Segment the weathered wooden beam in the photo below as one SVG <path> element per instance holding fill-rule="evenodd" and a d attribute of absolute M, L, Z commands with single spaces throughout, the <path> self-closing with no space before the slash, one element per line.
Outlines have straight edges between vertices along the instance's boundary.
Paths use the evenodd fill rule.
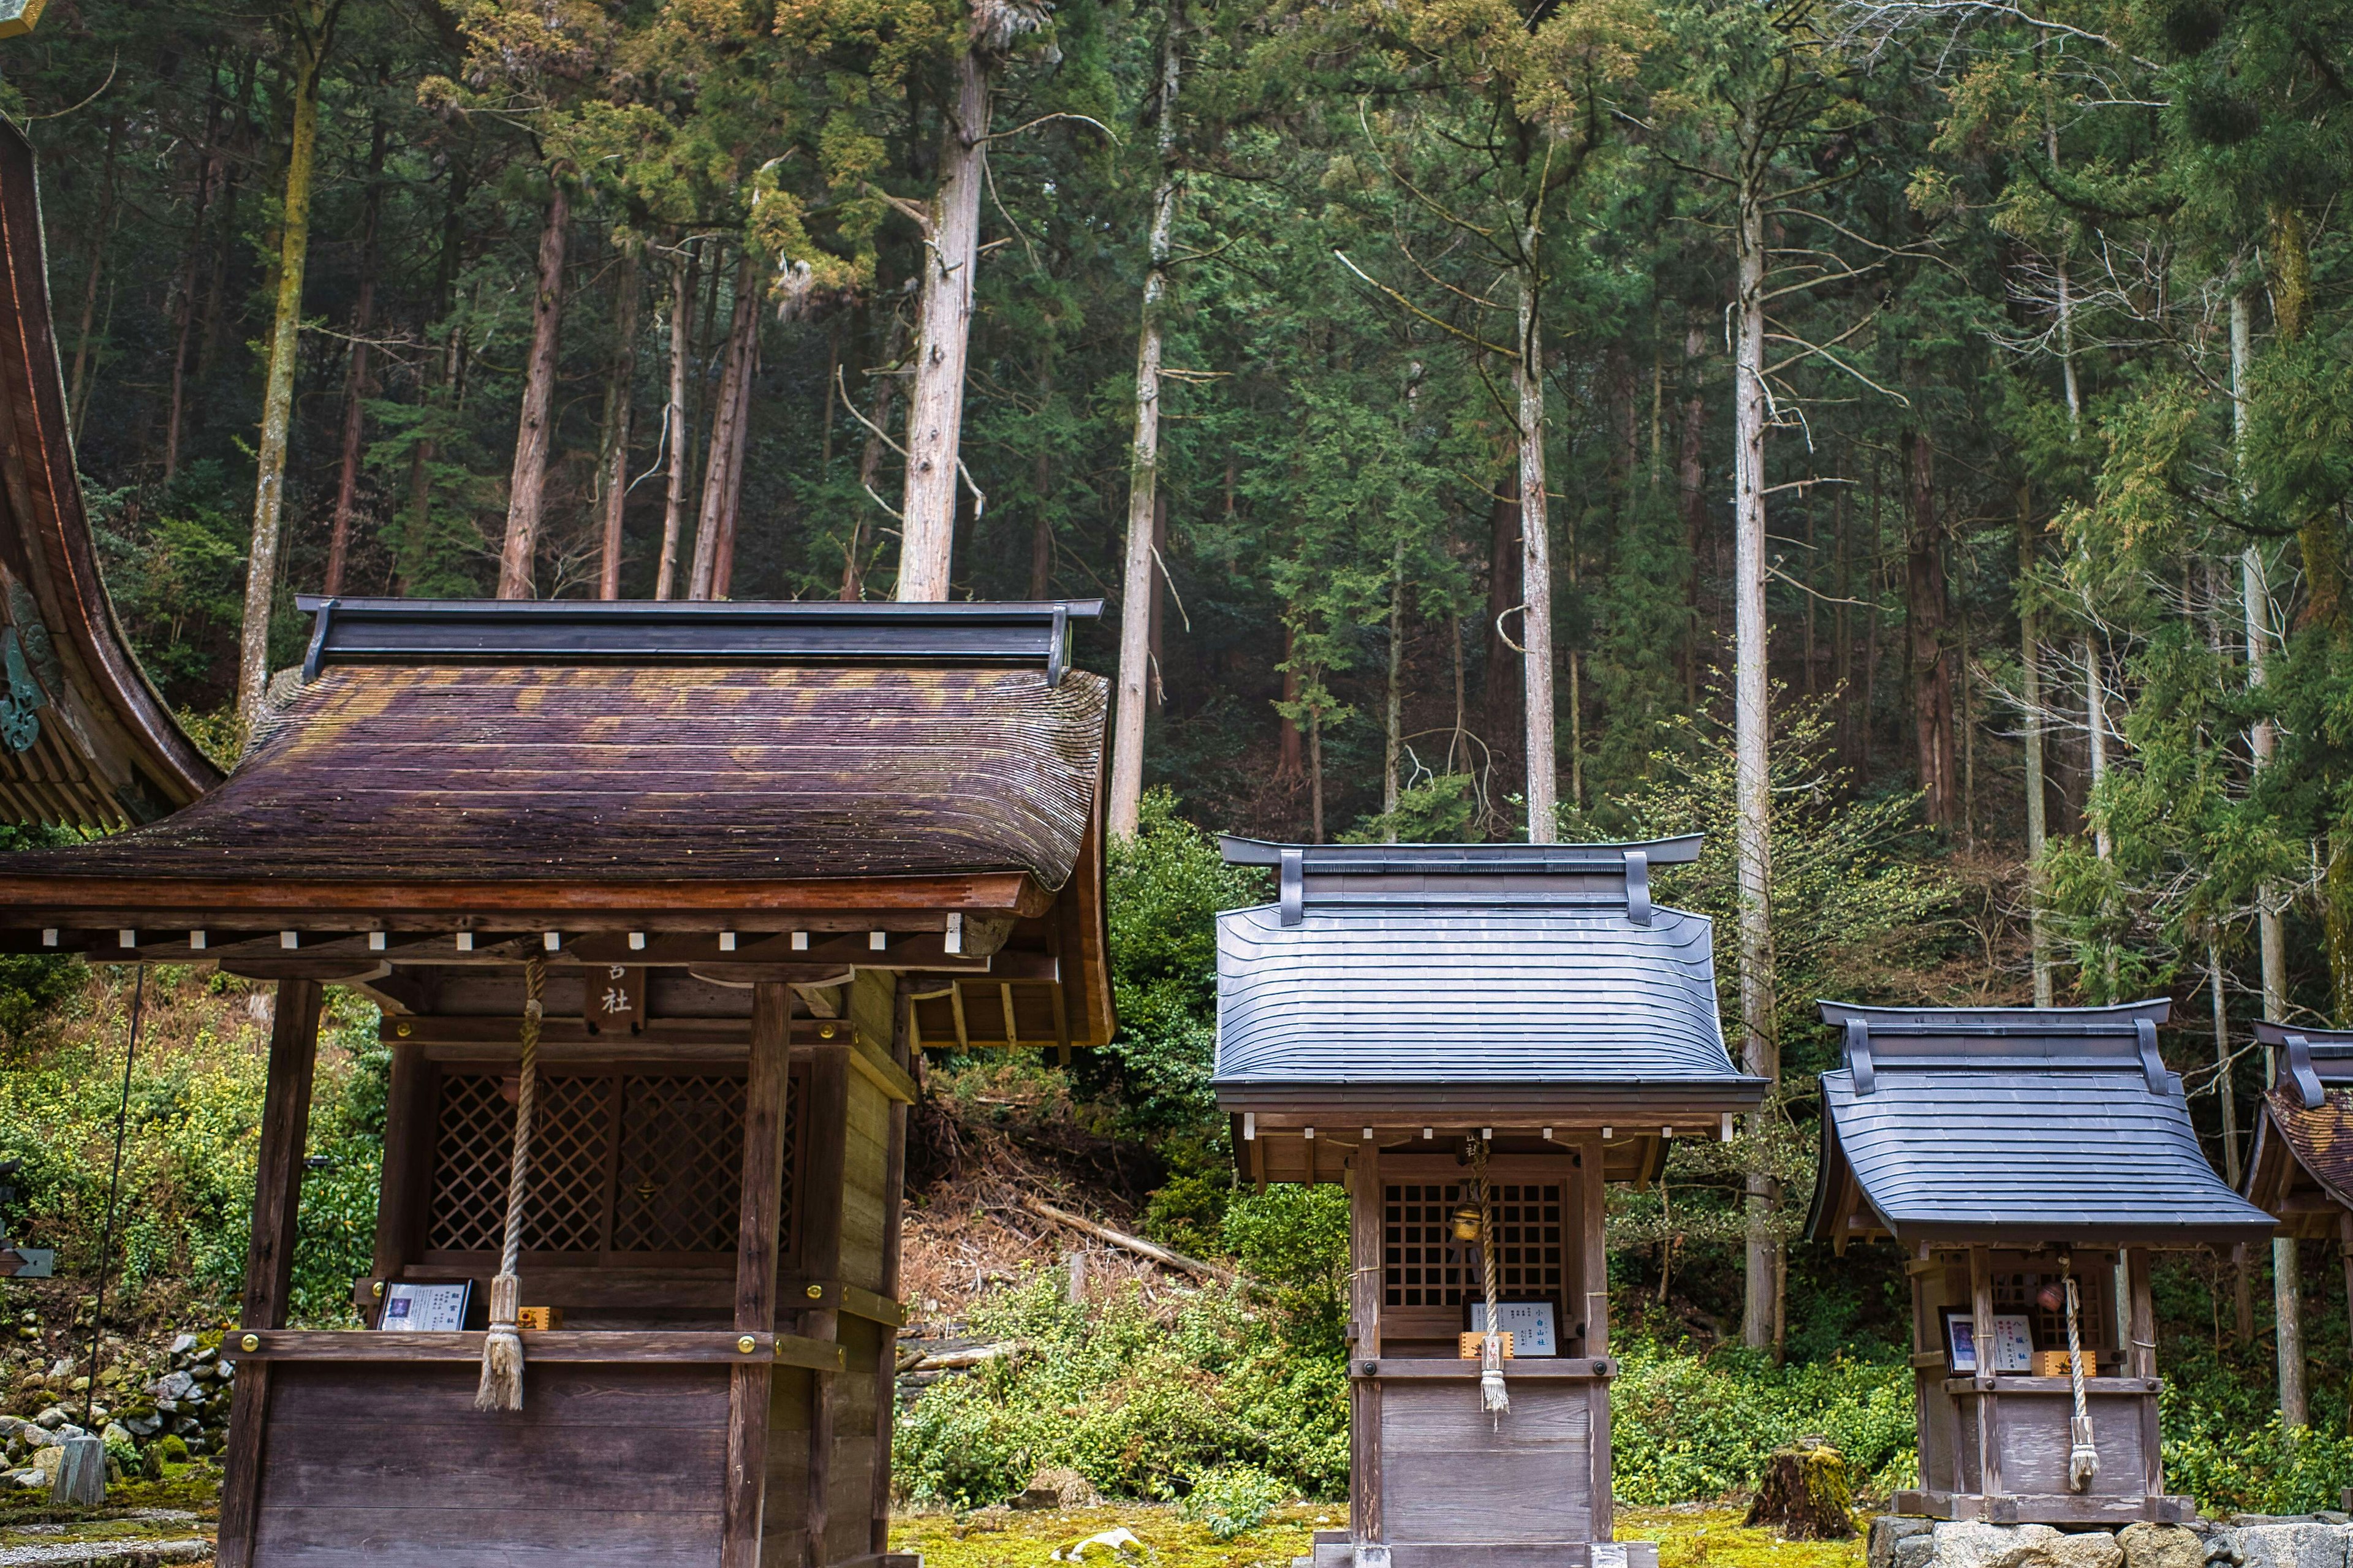
<path fill-rule="evenodd" d="M 1610 1306 L 1609 1300 L 1603 1141 L 1596 1134 L 1579 1141 L 1576 1187 L 1578 1198 L 1586 1357 L 1606 1363 L 1609 1346 Z M 1606 1388 L 1598 1390 L 1588 1401 L 1589 1431 L 1590 1500 L 1595 1541 L 1613 1540 L 1614 1518 L 1611 1442 L 1611 1405 Z"/>
<path fill-rule="evenodd" d="M 785 982 L 765 980 L 755 985 L 745 1104 L 734 1322 L 743 1339 L 772 1334 L 776 1325 L 789 1074 L 792 998 Z M 722 1528 L 721 1568 L 759 1568 L 765 1485 L 771 1364 L 737 1365 L 731 1370 L 726 1474 Z"/>
<path fill-rule="evenodd" d="M 322 992 L 315 980 L 282 980 L 277 986 L 258 1154 L 257 1188 L 239 1323 L 248 1331 L 277 1330 L 283 1322 L 288 1308 Z M 250 1568 L 269 1392 L 269 1366 L 264 1361 L 236 1379 L 225 1464 L 216 1561 L 223 1568 Z"/>
<path fill-rule="evenodd" d="M 385 1116 L 386 1133 L 379 1193 L 379 1208 L 372 1258 L 373 1287 L 363 1310 L 372 1327 L 378 1320 L 385 1282 L 398 1279 L 421 1237 L 421 1215 L 429 1172 L 434 1116 L 431 1099 L 434 1073 L 416 1052 L 392 1052 Z"/>
<path fill-rule="evenodd" d="M 522 1331 L 527 1361 L 591 1363 L 713 1363 L 737 1365 L 811 1365 L 838 1369 L 840 1360 L 839 1346 L 787 1334 L 723 1331 Z M 231 1360 L 259 1363 L 280 1361 L 353 1363 L 480 1362 L 483 1333 L 480 1331 L 440 1332 L 281 1330 L 233 1333 L 222 1347 Z M 256 1342 L 253 1349 L 243 1348 L 247 1339 Z"/>
<path fill-rule="evenodd" d="M 841 1269 L 843 1206 L 845 1202 L 849 1065 L 852 1049 L 848 1037 L 815 1047 L 808 1076 L 809 1109 L 804 1126 L 805 1147 L 799 1182 L 802 1224 L 799 1261 L 802 1271 L 817 1279 L 838 1279 Z M 835 1377 L 820 1371 L 809 1379 L 807 1468 L 804 1508 L 807 1563 L 812 1568 L 826 1563 L 836 1414 Z M 813 1340 L 836 1341 L 839 1336 L 839 1310 L 820 1304 L 806 1305 L 799 1313 L 800 1331 Z"/>
<path fill-rule="evenodd" d="M 1992 1273 L 1989 1248 L 1976 1245 L 1968 1249 L 1974 1345 L 1980 1384 L 1985 1391 L 1975 1400 L 1976 1438 L 1979 1458 L 1979 1489 L 1989 1500 L 2002 1492 L 1997 1396 L 1991 1391 L 1991 1359 L 1995 1342 Z"/>
<path fill-rule="evenodd" d="M 580 931 L 758 930 L 788 924 L 796 917 L 919 910 L 1039 918 L 1054 906 L 1054 895 L 1024 871 L 968 876 L 747 881 L 570 879 L 431 882 L 407 879 L 365 881 L 280 879 L 259 874 L 247 881 L 0 875 L 0 924 L 19 931 L 53 927 L 108 932 L 142 924 L 178 928 L 447 931 L 488 921 L 527 929 Z"/>
<path fill-rule="evenodd" d="M 1384 1284 L 1384 1194 L 1380 1150 L 1377 1142 L 1359 1142 L 1350 1170 L 1352 1357 L 1375 1365 L 1381 1353 L 1381 1321 Z M 1354 1382 L 1351 1390 L 1351 1535 L 1356 1543 L 1377 1544 L 1382 1541 L 1380 1447 L 1381 1397 L 1377 1382 Z"/>

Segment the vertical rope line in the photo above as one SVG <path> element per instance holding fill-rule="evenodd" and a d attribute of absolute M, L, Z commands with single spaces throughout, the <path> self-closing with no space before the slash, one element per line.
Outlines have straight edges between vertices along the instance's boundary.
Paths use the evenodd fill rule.
<path fill-rule="evenodd" d="M 1480 1382 L 1482 1405 L 1499 1424 L 1500 1414 L 1509 1410 L 1509 1400 L 1502 1368 L 1504 1343 L 1500 1322 L 1500 1284 L 1493 1189 L 1487 1175 L 1487 1142 L 1482 1137 L 1472 1143 L 1472 1166 L 1479 1194 L 1482 1269 L 1487 1323 L 1481 1348 L 1482 1371 Z"/>
<path fill-rule="evenodd" d="M 2071 1260 L 2063 1258 L 2063 1281 L 2065 1296 L 2067 1334 L 2073 1409 L 2069 1464 L 2070 1489 L 2079 1492 L 2085 1491 L 2100 1468 L 2086 1397 L 2079 1326 L 2079 1295 L 2077 1283 L 2072 1276 Z"/>
<path fill-rule="evenodd" d="M 534 956 L 524 964 L 525 999 L 520 1033 L 520 1059 L 516 1112 L 501 1268 L 491 1287 L 491 1322 L 484 1341 L 480 1380 L 474 1403 L 480 1411 L 522 1409 L 523 1353 L 518 1328 L 520 1306 L 519 1268 L 522 1246 L 530 1151 L 535 1098 L 536 1059 L 543 1014 L 543 961 Z"/>
<path fill-rule="evenodd" d="M 108 1272 L 115 1233 L 120 1185 L 126 1143 L 128 1103 L 132 1086 L 132 1069 L 142 1025 L 144 963 L 137 965 L 133 1004 L 121 1094 L 107 1206 L 98 1268 L 90 1362 L 83 1425 L 86 1430 L 93 1424 L 95 1397 L 101 1363 L 105 1294 Z"/>

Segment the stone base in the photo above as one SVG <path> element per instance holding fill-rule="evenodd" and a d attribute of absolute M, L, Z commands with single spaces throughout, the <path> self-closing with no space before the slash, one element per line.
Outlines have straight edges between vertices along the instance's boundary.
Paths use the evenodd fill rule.
<path fill-rule="evenodd" d="M 2227 1523 L 2200 1520 L 2192 1510 L 2184 1523 L 2133 1522 L 2119 1530 L 2080 1526 L 2067 1530 L 2042 1523 L 2006 1524 L 1884 1515 L 1872 1521 L 1867 1549 L 1869 1568 L 2353 1568 L 2353 1521 L 2342 1513 L 2290 1517 L 2238 1515 Z"/>

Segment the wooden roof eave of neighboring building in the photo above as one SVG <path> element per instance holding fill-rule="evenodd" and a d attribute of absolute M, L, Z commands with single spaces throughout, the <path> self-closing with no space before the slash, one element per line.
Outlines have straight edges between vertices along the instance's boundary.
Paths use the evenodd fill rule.
<path fill-rule="evenodd" d="M 100 574 L 75 464 L 46 285 L 46 262 L 32 149 L 16 127 L 0 127 L 0 818 L 102 829 L 147 821 L 186 805 L 220 782 L 221 773 L 184 733 L 132 654 Z"/>
<path fill-rule="evenodd" d="M 2242 1188 L 2249 1201 L 2275 1217 L 2285 1233 L 2316 1239 L 2344 1238 L 2346 1219 L 2353 1215 L 2353 1093 L 2338 1087 L 2326 1090 L 2320 1106 L 2305 1108 L 2293 1085 L 2282 1080 L 2263 1097 Z"/>

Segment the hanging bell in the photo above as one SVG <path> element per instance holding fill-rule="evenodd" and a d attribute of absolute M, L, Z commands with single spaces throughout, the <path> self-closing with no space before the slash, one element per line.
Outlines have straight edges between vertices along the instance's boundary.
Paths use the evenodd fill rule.
<path fill-rule="evenodd" d="M 1466 1203 L 1456 1209 L 1451 1215 L 1451 1230 L 1454 1239 L 1466 1244 L 1479 1242 L 1482 1233 L 1482 1212 L 1477 1205 Z"/>

